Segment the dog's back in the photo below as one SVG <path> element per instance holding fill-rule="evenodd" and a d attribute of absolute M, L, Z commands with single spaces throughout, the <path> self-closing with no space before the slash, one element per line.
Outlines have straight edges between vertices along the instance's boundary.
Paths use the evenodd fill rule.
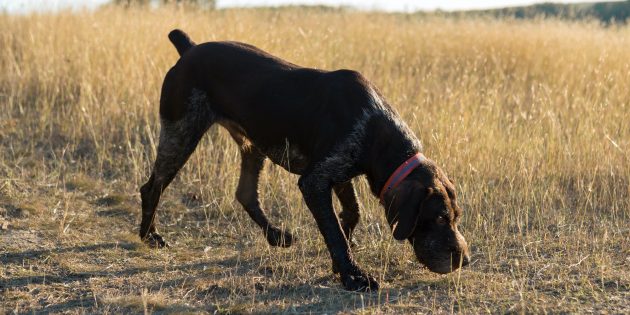
<path fill-rule="evenodd" d="M 168 35 L 182 57 L 165 77 L 161 107 L 162 118 L 173 121 L 179 119 L 185 114 L 193 88 L 204 94 L 218 122 L 226 120 L 231 122 L 223 125 L 238 126 L 255 146 L 277 163 L 286 159 L 273 152 L 284 152 L 288 143 L 308 158 L 321 158 L 339 139 L 348 136 L 365 111 L 377 111 L 386 106 L 365 78 L 359 72 L 348 70 L 326 71 L 301 67 L 283 60 L 250 45 L 237 42 L 209 42 L 195 45 L 183 31 L 175 30 Z M 317 139 L 312 138 L 316 132 Z"/>

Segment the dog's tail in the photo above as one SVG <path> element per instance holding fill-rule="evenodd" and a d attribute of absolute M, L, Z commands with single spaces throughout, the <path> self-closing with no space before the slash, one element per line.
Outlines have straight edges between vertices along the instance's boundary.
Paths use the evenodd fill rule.
<path fill-rule="evenodd" d="M 186 33 L 178 29 L 173 29 L 168 35 L 169 40 L 173 43 L 179 54 L 181 56 L 192 47 L 196 45 L 190 38 Z"/>

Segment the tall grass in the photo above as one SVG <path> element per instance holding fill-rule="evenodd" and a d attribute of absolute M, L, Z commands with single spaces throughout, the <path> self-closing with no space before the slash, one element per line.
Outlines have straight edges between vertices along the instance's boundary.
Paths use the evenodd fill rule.
<path fill-rule="evenodd" d="M 62 183 L 80 176 L 132 195 L 147 178 L 159 139 L 158 104 L 162 77 L 179 57 L 165 36 L 172 28 L 182 28 L 196 41 L 233 40 L 250 43 L 296 64 L 323 69 L 351 68 L 371 79 L 423 142 L 426 155 L 436 160 L 455 180 L 465 212 L 461 226 L 472 247 L 474 264 L 457 276 L 454 292 L 445 287 L 439 298 L 415 291 L 397 302 L 400 309 L 427 311 L 575 311 L 628 310 L 630 293 L 630 85 L 630 27 L 605 27 L 585 22 L 449 19 L 407 15 L 301 9 L 226 10 L 198 12 L 170 8 L 147 10 L 110 8 L 92 12 L 0 17 L 0 183 L 0 197 L 8 203 L 33 199 L 49 212 L 60 201 L 66 209 L 61 217 L 31 219 L 33 225 L 49 220 L 63 220 L 54 229 L 73 234 L 63 224 L 81 211 L 67 215 L 69 198 L 65 193 L 59 200 L 44 186 L 65 189 Z M 284 266 L 283 257 L 296 264 L 287 271 L 299 279 L 309 279 L 310 246 L 314 246 L 324 275 L 328 271 L 326 250 L 296 188 L 296 177 L 269 166 L 262 177 L 261 194 L 274 219 L 297 231 L 301 244 L 291 253 L 270 249 L 233 200 L 240 158 L 227 133 L 213 127 L 166 195 L 193 190 L 206 204 L 203 209 L 207 220 L 199 229 L 205 233 L 231 233 L 255 243 L 253 257 L 265 251 L 271 265 Z M 358 238 L 366 250 L 358 252 L 360 263 L 394 287 L 436 275 L 418 271 L 410 249 L 391 241 L 381 210 L 362 180 L 358 183 L 364 212 Z M 175 238 L 199 240 L 195 233 L 174 219 L 177 215 L 168 202 L 160 210 Z M 86 235 L 105 233 L 93 225 L 89 232 L 75 234 L 77 239 L 90 240 Z M 276 298 L 268 310 L 284 309 L 291 302 Z M 331 304 L 332 310 L 346 310 L 344 299 Z M 258 305 L 233 297 L 228 304 Z M 239 287 L 237 280 L 226 280 L 226 287 Z M 290 285 L 295 278 L 282 279 Z"/>

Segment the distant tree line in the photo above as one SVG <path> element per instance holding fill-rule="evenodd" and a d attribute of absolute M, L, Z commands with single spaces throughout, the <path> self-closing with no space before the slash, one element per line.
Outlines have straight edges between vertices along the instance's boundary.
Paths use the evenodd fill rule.
<path fill-rule="evenodd" d="M 112 3 L 116 5 L 125 6 L 127 7 L 132 6 L 165 5 L 173 4 L 177 4 L 191 6 L 196 6 L 206 8 L 215 8 L 216 4 L 216 0 L 113 0 Z"/>
<path fill-rule="evenodd" d="M 552 17 L 564 19 L 597 19 L 607 24 L 616 23 L 626 23 L 630 17 L 630 0 L 615 2 L 583 3 L 570 4 L 550 3 L 545 3 L 528 6 L 504 8 L 499 9 L 461 12 L 455 14 L 461 15 L 489 15 L 497 17 L 511 17 L 519 19 L 527 19 L 541 17 Z"/>
<path fill-rule="evenodd" d="M 612 22 L 616 21 L 621 22 L 626 22 L 630 17 L 630 1 L 625 1 L 622 2 L 597 3 L 593 5 L 594 16 L 598 17 L 601 21 Z"/>
<path fill-rule="evenodd" d="M 498 9 L 450 12 L 441 12 L 440 15 L 453 16 L 491 16 L 504 18 L 508 17 L 520 19 L 528 19 L 542 17 L 550 17 L 564 19 L 597 19 L 606 24 L 619 23 L 626 23 L 630 18 L 630 0 L 625 1 L 565 4 L 549 2 L 527 6 L 503 8 Z M 178 4 L 186 6 L 192 6 L 212 9 L 216 7 L 216 0 L 113 0 L 112 3 L 116 5 L 127 6 L 138 6 Z M 431 14 L 426 12 L 418 12 L 418 14 Z"/>

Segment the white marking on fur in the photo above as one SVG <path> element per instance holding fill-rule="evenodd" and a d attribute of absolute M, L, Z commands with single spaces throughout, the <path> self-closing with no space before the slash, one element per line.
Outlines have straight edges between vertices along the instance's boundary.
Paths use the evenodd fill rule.
<path fill-rule="evenodd" d="M 372 99 L 374 104 L 378 109 L 382 111 L 386 118 L 399 128 L 398 129 L 402 131 L 405 137 L 411 140 L 416 147 L 420 150 L 422 149 L 422 145 L 418 139 L 413 133 L 406 123 L 402 120 L 400 116 L 396 114 L 392 108 L 388 106 L 384 106 L 383 101 L 376 91 L 371 87 L 369 87 L 369 93 Z"/>
<path fill-rule="evenodd" d="M 408 126 L 403 120 L 398 117 L 388 117 L 402 132 L 406 138 L 412 141 L 413 144 L 417 149 L 419 153 L 422 149 L 422 147 L 421 143 Z"/>
<path fill-rule="evenodd" d="M 361 116 L 354 124 L 353 129 L 347 137 L 343 141 L 336 145 L 328 156 L 314 168 L 313 173 L 321 177 L 325 177 L 334 182 L 343 182 L 356 174 L 352 174 L 356 162 L 362 151 L 366 131 L 368 122 L 375 116 L 380 116 L 394 124 L 402 134 L 419 152 L 421 149 L 421 143 L 411 130 L 400 118 L 391 107 L 387 105 L 373 88 L 369 86 L 368 91 L 371 101 L 371 106 L 367 108 L 363 111 Z"/>
<path fill-rule="evenodd" d="M 314 168 L 314 173 L 328 176 L 335 182 L 347 181 L 348 173 L 355 164 L 358 157 L 362 152 L 363 142 L 365 138 L 366 127 L 368 122 L 377 113 L 372 109 L 367 109 L 362 112 L 361 117 L 356 121 L 352 130 L 344 140 L 336 145 L 327 157 Z"/>
<path fill-rule="evenodd" d="M 156 167 L 161 172 L 155 175 L 159 177 L 170 172 L 175 172 L 180 168 L 179 163 L 183 156 L 189 154 L 194 150 L 198 140 L 205 132 L 212 123 L 215 117 L 209 106 L 206 93 L 197 89 L 193 89 L 188 100 L 187 110 L 183 118 L 177 121 L 169 121 L 161 118 L 161 124 L 160 137 L 156 162 Z"/>

